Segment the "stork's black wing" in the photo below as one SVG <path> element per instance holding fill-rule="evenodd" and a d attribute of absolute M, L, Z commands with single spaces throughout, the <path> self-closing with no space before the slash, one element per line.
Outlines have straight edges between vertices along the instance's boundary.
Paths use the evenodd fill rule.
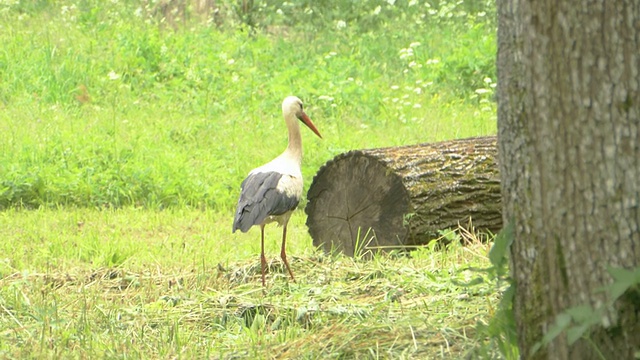
<path fill-rule="evenodd" d="M 233 232 L 239 229 L 243 232 L 247 232 L 253 225 L 261 224 L 268 216 L 275 215 L 280 215 L 294 209 L 299 204 L 299 199 L 279 191 L 277 187 L 283 176 L 283 174 L 276 172 L 252 173 L 245 179 L 241 185 L 241 192 L 236 211 L 233 226 Z"/>

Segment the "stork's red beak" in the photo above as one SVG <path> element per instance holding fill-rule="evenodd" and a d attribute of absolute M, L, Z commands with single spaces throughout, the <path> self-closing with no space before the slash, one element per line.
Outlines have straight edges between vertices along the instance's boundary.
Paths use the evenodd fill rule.
<path fill-rule="evenodd" d="M 300 113 L 299 119 L 308 127 L 319 137 L 322 138 L 321 134 L 319 132 L 309 117 L 303 112 Z"/>

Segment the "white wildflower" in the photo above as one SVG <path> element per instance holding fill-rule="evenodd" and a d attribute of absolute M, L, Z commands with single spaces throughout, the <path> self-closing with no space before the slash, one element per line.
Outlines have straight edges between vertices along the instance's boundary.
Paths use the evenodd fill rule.
<path fill-rule="evenodd" d="M 399 55 L 400 59 L 404 59 L 410 57 L 411 57 L 414 55 L 413 50 L 412 48 L 404 48 L 399 51 Z"/>
<path fill-rule="evenodd" d="M 115 72 L 113 70 L 108 73 L 108 78 L 111 80 L 116 80 L 120 78 L 120 75 Z"/>
<path fill-rule="evenodd" d="M 336 27 L 337 29 L 341 29 L 346 28 L 347 25 L 345 21 L 341 20 L 339 20 L 338 22 L 337 20 Z"/>
<path fill-rule="evenodd" d="M 426 61 L 426 65 L 430 65 L 437 64 L 441 61 L 438 59 L 429 59 Z"/>
<path fill-rule="evenodd" d="M 337 53 L 333 51 L 329 52 L 326 56 L 325 54 L 325 59 L 328 59 L 332 57 L 337 55 Z"/>

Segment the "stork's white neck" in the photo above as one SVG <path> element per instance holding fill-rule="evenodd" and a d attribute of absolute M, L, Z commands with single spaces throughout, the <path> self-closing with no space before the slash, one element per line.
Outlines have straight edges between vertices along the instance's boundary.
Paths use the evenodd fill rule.
<path fill-rule="evenodd" d="M 295 162 L 300 166 L 302 157 L 302 145 L 300 128 L 298 120 L 294 113 L 289 113 L 284 115 L 288 130 L 288 146 L 283 155 L 288 157 Z"/>

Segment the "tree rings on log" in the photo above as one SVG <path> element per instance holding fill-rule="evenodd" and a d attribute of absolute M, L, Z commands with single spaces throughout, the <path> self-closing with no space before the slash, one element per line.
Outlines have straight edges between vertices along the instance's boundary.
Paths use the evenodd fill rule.
<path fill-rule="evenodd" d="M 339 251 L 351 256 L 369 251 L 399 249 L 425 244 L 439 237 L 439 231 L 457 227 L 472 221 L 475 229 L 484 229 L 496 232 L 502 227 L 500 186 L 497 159 L 496 136 L 490 136 L 408 146 L 352 151 L 337 156 L 322 166 L 314 178 L 307 195 L 308 202 L 305 211 L 308 216 L 307 223 L 314 245 L 328 251 Z"/>

